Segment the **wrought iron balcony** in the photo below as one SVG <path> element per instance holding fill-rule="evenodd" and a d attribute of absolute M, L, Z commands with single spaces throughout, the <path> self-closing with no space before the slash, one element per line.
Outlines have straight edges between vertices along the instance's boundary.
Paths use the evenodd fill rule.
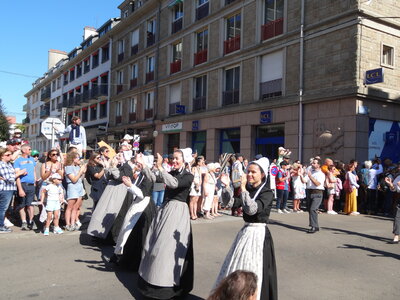
<path fill-rule="evenodd" d="M 206 109 L 206 97 L 204 96 L 202 97 L 198 97 L 193 99 L 193 111 L 197 111 Z"/>
<path fill-rule="evenodd" d="M 45 105 L 41 107 L 40 112 L 40 118 L 42 119 L 46 118 L 50 116 L 50 105 Z"/>
<path fill-rule="evenodd" d="M 222 105 L 229 105 L 239 103 L 239 91 L 238 89 L 236 90 L 224 91 L 223 94 L 223 98 Z"/>
<path fill-rule="evenodd" d="M 260 96 L 261 100 L 265 100 L 263 99 L 278 97 L 282 95 L 282 79 L 275 79 L 277 80 L 273 80 L 265 82 L 260 83 Z"/>
<path fill-rule="evenodd" d="M 45 101 L 46 99 L 50 98 L 51 92 L 50 86 L 47 87 L 42 91 L 41 96 L 41 101 Z"/>

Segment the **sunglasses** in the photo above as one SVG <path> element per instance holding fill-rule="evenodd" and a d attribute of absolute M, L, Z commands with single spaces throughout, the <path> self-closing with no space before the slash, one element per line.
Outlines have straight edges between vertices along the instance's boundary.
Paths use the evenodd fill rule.
<path fill-rule="evenodd" d="M 49 155 L 52 156 L 50 157 L 57 156 L 59 155 L 57 153 L 53 153 Z"/>
<path fill-rule="evenodd" d="M 5 154 L 2 156 L 11 156 L 11 154 Z"/>
<path fill-rule="evenodd" d="M 97 157 L 94 158 L 96 159 L 100 159 L 102 157 L 99 156 Z"/>

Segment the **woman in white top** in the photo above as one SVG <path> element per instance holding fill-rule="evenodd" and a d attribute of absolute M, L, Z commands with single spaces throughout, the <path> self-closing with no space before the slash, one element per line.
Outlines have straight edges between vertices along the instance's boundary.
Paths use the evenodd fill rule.
<path fill-rule="evenodd" d="M 303 212 L 300 207 L 300 201 L 306 197 L 306 184 L 307 180 L 304 176 L 304 170 L 301 164 L 297 163 L 294 163 L 292 167 L 291 176 L 291 178 L 293 185 L 294 198 L 293 203 L 293 211 L 299 213 Z"/>
<path fill-rule="evenodd" d="M 204 218 L 207 219 L 212 219 L 214 218 L 210 213 L 214 198 L 214 194 L 216 186 L 217 180 L 215 174 L 215 164 L 213 163 L 209 163 L 208 165 L 207 163 L 208 172 L 205 176 L 204 178 L 203 185 L 203 191 L 204 201 L 203 210 L 205 214 Z"/>
<path fill-rule="evenodd" d="M 200 156 L 196 158 L 196 161 L 191 170 L 191 172 L 194 176 L 194 179 L 191 186 L 189 195 L 190 197 L 189 207 L 191 220 L 196 220 L 197 218 L 197 211 L 199 198 L 201 198 L 202 188 L 202 176 L 199 162 L 205 159 L 201 156 Z"/>
<path fill-rule="evenodd" d="M 352 163 L 348 165 L 348 171 L 346 174 L 346 180 L 349 180 L 352 190 L 350 194 L 347 190 L 346 193 L 346 197 L 344 211 L 346 214 L 353 215 L 359 215 L 359 212 L 357 212 L 357 188 L 358 190 L 359 186 L 357 183 L 357 177 L 353 172 L 355 169 L 355 165 L 356 164 Z"/>

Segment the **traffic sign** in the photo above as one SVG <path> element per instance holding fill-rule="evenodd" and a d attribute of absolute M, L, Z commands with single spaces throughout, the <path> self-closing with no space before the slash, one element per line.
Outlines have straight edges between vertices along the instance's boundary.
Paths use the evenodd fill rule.
<path fill-rule="evenodd" d="M 138 151 L 139 149 L 139 144 L 140 146 L 139 142 L 135 142 L 137 141 L 133 142 L 133 149 L 134 151 Z"/>
<path fill-rule="evenodd" d="M 41 127 L 41 132 L 46 138 L 50 140 L 56 132 L 64 131 L 65 130 L 65 126 L 63 122 L 58 118 L 49 117 L 42 122 Z"/>

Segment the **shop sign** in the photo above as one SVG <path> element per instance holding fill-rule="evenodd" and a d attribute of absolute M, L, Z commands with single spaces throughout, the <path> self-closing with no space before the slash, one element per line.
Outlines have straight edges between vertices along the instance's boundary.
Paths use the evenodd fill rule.
<path fill-rule="evenodd" d="M 199 122 L 198 120 L 194 120 L 193 122 L 192 120 L 192 131 L 198 131 L 199 129 Z"/>
<path fill-rule="evenodd" d="M 260 113 L 260 123 L 263 124 L 267 124 L 272 123 L 272 111 L 263 111 L 261 112 Z"/>
<path fill-rule="evenodd" d="M 181 131 L 183 128 L 183 123 L 181 122 L 176 122 L 178 123 L 174 123 L 166 124 L 162 125 L 162 132 L 174 132 Z"/>
<path fill-rule="evenodd" d="M 372 84 L 379 83 L 383 82 L 383 68 L 377 68 L 379 69 L 368 70 L 366 71 L 365 80 L 365 84 Z"/>

